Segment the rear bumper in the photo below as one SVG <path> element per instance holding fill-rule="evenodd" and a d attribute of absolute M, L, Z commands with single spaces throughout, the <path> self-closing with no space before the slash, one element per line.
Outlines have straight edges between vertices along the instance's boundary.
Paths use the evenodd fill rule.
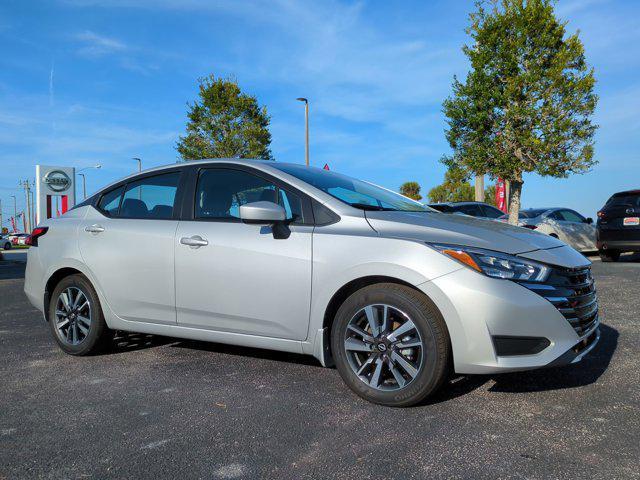
<path fill-rule="evenodd" d="M 25 272 L 24 292 L 30 302 L 35 308 L 44 313 L 44 286 L 46 282 L 44 272 L 40 261 L 38 248 L 31 247 L 27 253 L 27 262 Z"/>
<path fill-rule="evenodd" d="M 608 250 L 631 251 L 640 251 L 640 240 L 597 240 L 597 246 L 598 250 Z"/>

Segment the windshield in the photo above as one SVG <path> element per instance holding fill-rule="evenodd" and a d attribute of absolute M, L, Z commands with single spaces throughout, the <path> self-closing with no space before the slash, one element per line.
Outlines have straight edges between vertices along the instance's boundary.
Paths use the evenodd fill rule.
<path fill-rule="evenodd" d="M 340 174 L 326 170 L 298 165 L 273 164 L 274 167 L 303 181 L 321 190 L 337 199 L 354 207 L 366 210 L 379 210 L 425 212 L 432 212 L 433 210 L 403 196 L 375 185 Z"/>

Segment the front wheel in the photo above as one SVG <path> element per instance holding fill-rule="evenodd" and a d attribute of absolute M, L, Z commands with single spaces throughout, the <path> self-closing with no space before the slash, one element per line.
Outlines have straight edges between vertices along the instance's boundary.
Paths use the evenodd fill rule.
<path fill-rule="evenodd" d="M 605 262 L 617 262 L 620 256 L 620 252 L 615 250 L 599 250 L 599 255 L 602 261 Z"/>
<path fill-rule="evenodd" d="M 72 355 L 87 355 L 96 353 L 104 348 L 112 337 L 112 333 L 106 325 L 97 294 L 88 279 L 82 275 L 76 274 L 67 277 L 61 280 L 52 292 L 49 308 L 49 322 L 54 338 L 63 351 Z"/>
<path fill-rule="evenodd" d="M 12 246 L 10 242 L 6 242 L 4 245 L 3 249 L 6 250 L 10 250 Z"/>
<path fill-rule="evenodd" d="M 352 294 L 342 305 L 338 311 L 332 328 L 332 352 L 338 370 L 342 378 L 353 391 L 363 398 L 374 403 L 397 407 L 406 407 L 419 403 L 438 389 L 447 376 L 450 351 L 450 342 L 445 322 L 435 305 L 422 293 L 403 285 L 385 283 L 368 286 Z"/>

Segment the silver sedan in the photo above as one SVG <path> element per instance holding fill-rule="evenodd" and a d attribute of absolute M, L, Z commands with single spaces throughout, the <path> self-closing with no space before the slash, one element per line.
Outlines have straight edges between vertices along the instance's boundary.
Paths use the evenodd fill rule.
<path fill-rule="evenodd" d="M 574 210 L 566 208 L 533 208 L 521 210 L 519 216 L 519 225 L 559 239 L 580 252 L 592 252 L 597 250 L 596 245 L 596 229 L 592 218 L 585 217 Z M 509 216 L 505 215 L 500 219 L 506 222 Z"/>
<path fill-rule="evenodd" d="M 506 372 L 579 362 L 599 340 L 598 305 L 589 260 L 559 240 L 534 231 L 465 216 L 445 215 L 390 191 L 338 173 L 293 164 L 227 159 L 180 163 L 135 174 L 108 186 L 61 217 L 42 222 L 31 234 L 24 289 L 30 301 L 42 314 L 56 342 L 65 353 L 80 356 L 95 353 L 108 346 L 114 331 L 121 330 L 287 351 L 314 356 L 323 366 L 335 365 L 347 385 L 363 398 L 383 405 L 406 406 L 420 402 L 442 385 L 451 371 L 468 374 Z"/>

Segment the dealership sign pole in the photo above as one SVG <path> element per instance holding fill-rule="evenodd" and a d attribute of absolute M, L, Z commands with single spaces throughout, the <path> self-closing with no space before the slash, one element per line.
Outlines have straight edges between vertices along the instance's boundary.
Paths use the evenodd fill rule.
<path fill-rule="evenodd" d="M 36 165 L 36 224 L 53 216 L 52 201 L 53 197 L 60 197 L 61 209 L 61 213 L 63 214 L 75 205 L 75 168 L 71 167 L 48 166 Z"/>

